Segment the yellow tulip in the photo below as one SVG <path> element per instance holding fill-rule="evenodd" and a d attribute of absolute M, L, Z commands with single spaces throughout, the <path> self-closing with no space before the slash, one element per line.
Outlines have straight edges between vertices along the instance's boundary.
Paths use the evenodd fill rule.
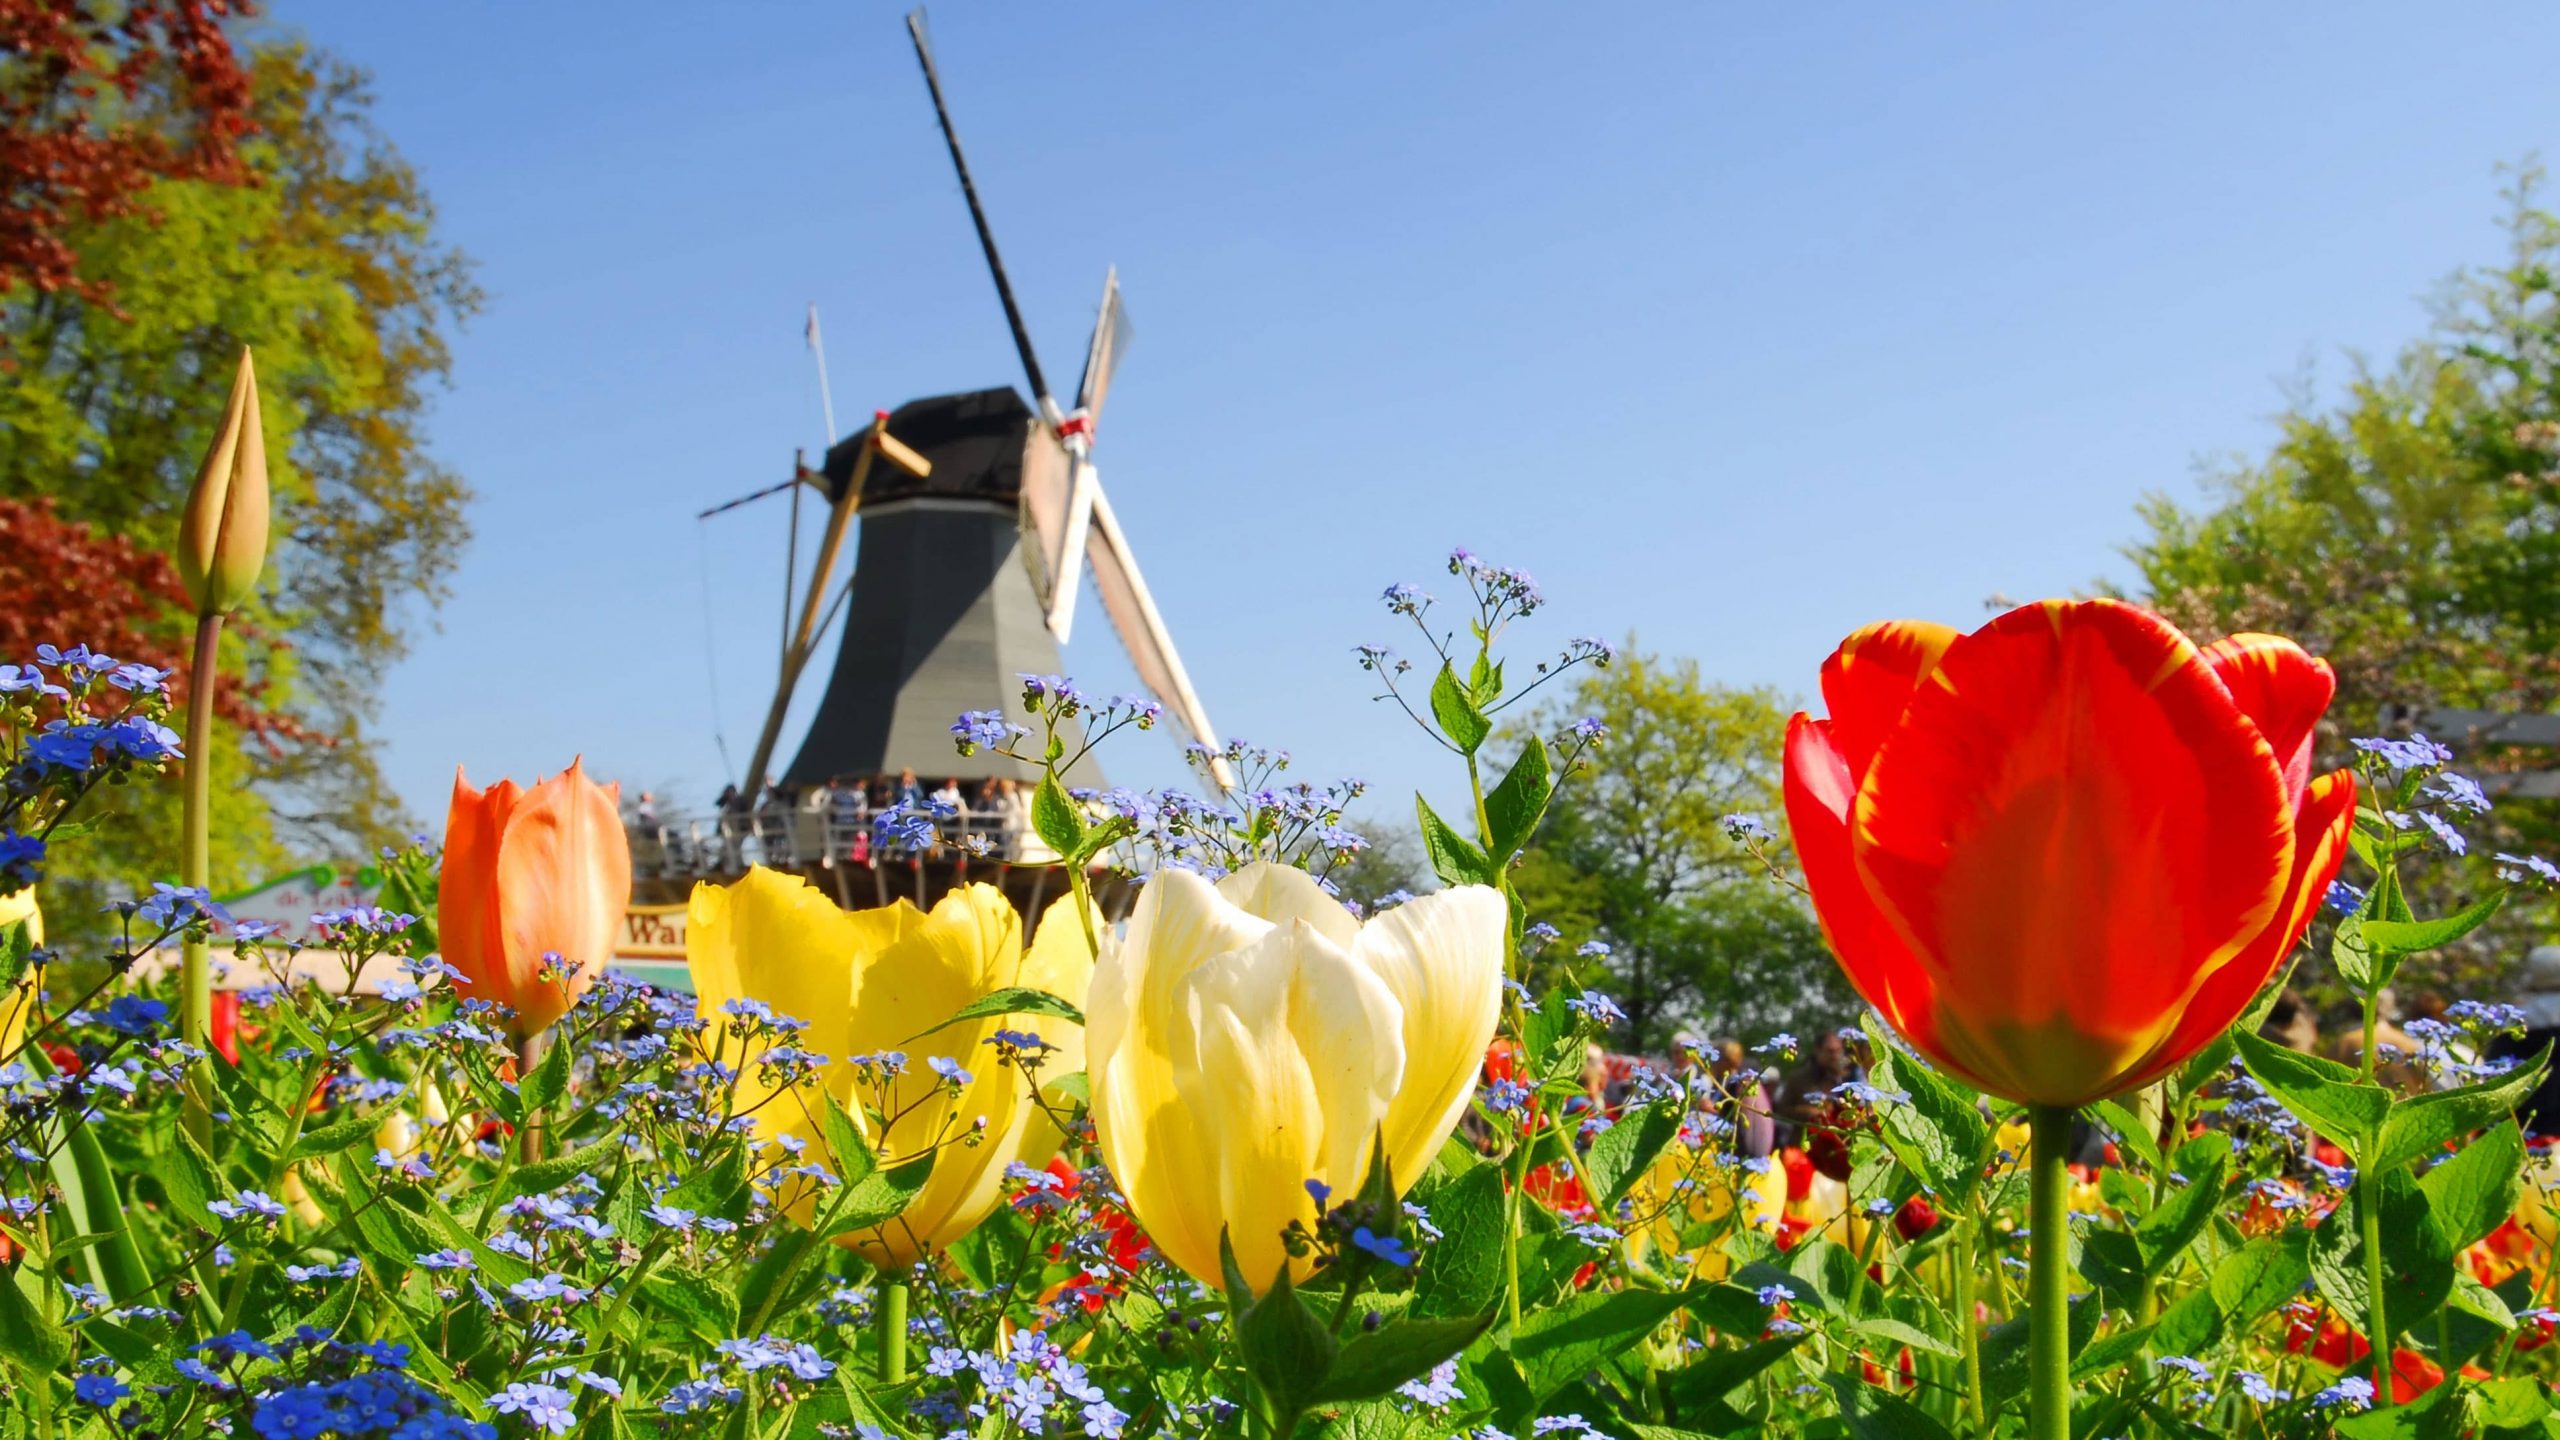
<path fill-rule="evenodd" d="M 1303 872 L 1264 862 L 1212 883 L 1188 871 L 1162 870 L 1148 881 L 1121 941 L 1098 960 L 1088 1009 L 1091 1109 L 1101 1151 L 1136 1217 L 1163 1255 L 1215 1288 L 1220 1282 L 1219 1235 L 1226 1230 L 1245 1278 L 1260 1290 L 1286 1266 L 1303 1279 L 1313 1259 L 1288 1256 L 1282 1237 L 1290 1223 L 1317 1221 L 1310 1180 L 1347 1199 L 1365 1180 L 1374 1145 L 1382 1143 L 1396 1193 L 1413 1184 L 1455 1127 L 1471 1096 L 1498 1018 L 1508 920 L 1506 903 L 1489 887 L 1463 887 L 1415 899 L 1361 923 Z"/>
<path fill-rule="evenodd" d="M 38 993 L 38 971 L 31 965 L 0 1000 L 0 1062 L 14 1056 L 22 1048 Z M 5 937 L 12 928 L 24 923 L 29 946 L 40 947 L 44 944 L 43 922 L 34 887 L 29 886 L 0 897 L 0 937 Z"/>
<path fill-rule="evenodd" d="M 2560 1150 L 2547 1150 L 2536 1156 L 2529 1156 L 2523 1174 L 2522 1192 L 2514 1216 L 2518 1224 L 2548 1251 L 2560 1239 L 2560 1220 L 2554 1214 L 2560 1210 L 2560 1171 Z"/>
<path fill-rule="evenodd" d="M 918 1035 L 995 990 L 1026 986 L 1081 1005 L 1092 975 L 1091 950 L 1071 899 L 1052 904 L 1026 950 L 1020 918 L 1000 891 L 982 884 L 958 888 L 926 912 L 903 900 L 884 908 L 847 913 L 800 877 L 756 867 L 734 885 L 697 885 L 689 905 L 685 945 L 707 1046 L 726 1047 L 718 1058 L 742 1071 L 738 1108 L 752 1111 L 759 1137 L 805 1141 L 813 1157 L 827 1154 L 816 1093 L 804 1086 L 777 1095 L 757 1085 L 757 1063 L 772 1041 L 732 1035 L 728 1002 L 750 998 L 808 1026 L 797 1047 L 828 1058 L 818 1081 L 841 1104 L 885 1167 L 934 1150 L 931 1176 L 900 1216 L 877 1229 L 836 1238 L 883 1267 L 903 1266 L 960 1238 L 982 1221 L 1000 1199 L 1007 1165 L 1042 1166 L 1065 1138 L 1029 1094 L 1020 1071 L 1000 1064 L 988 1040 L 997 1029 L 1035 1030 L 1052 1047 L 1039 1072 L 1048 1081 L 1082 1068 L 1083 1037 L 1078 1027 L 1050 1017 L 992 1016 Z M 907 1054 L 904 1069 L 881 1090 L 868 1085 L 852 1058 L 890 1051 Z M 803 1183 L 784 1194 L 784 1206 L 803 1224 L 815 1224 L 825 1200 Z M 970 1078 L 954 1092 L 929 1066 L 936 1057 L 956 1063 Z M 864 1111 L 868 1104 L 892 1119 L 883 1131 Z"/>
<path fill-rule="evenodd" d="M 390 1110 L 382 1116 L 374 1136 L 375 1145 L 378 1150 L 387 1152 L 396 1160 L 404 1160 L 417 1152 L 422 1142 L 417 1121 L 406 1110 Z"/>
<path fill-rule="evenodd" d="M 317 1228 L 325 1224 L 328 1217 L 310 1193 L 300 1174 L 299 1165 L 288 1169 L 281 1183 L 279 1197 L 295 1218 L 307 1227 Z"/>
<path fill-rule="evenodd" d="M 1628 1192 L 1638 1224 L 1626 1237 L 1630 1258 L 1639 1260 L 1654 1247 L 1687 1263 L 1692 1279 L 1711 1283 L 1727 1278 L 1733 1263 L 1722 1242 L 1683 1251 L 1681 1237 L 1684 1231 L 1733 1215 L 1738 1191 L 1742 1210 L 1735 1229 L 1752 1229 L 1774 1236 L 1786 1203 L 1787 1182 L 1783 1169 L 1773 1162 L 1737 1174 L 1721 1156 L 1701 1152 L 1684 1139 L 1673 1142 Z"/>

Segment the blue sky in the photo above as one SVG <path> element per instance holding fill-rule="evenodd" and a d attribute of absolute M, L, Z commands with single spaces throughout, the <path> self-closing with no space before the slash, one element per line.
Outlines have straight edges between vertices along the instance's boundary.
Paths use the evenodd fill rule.
<path fill-rule="evenodd" d="M 1891 614 L 1976 622 L 1986 595 L 2065 593 L 2115 575 L 2145 492 L 2194 496 L 2199 463 L 2263 448 L 2288 384 L 2338 382 L 2349 350 L 2384 356 L 2424 327 L 2427 295 L 2449 269 L 2499 255 L 2497 169 L 2560 138 L 2547 61 L 2560 26 L 2541 6 L 1886 7 L 941 4 L 931 20 L 946 86 L 1047 369 L 1071 385 L 1106 265 L 1120 266 L 1136 333 L 1102 430 L 1102 472 L 1218 726 L 1296 752 L 1302 773 L 1365 775 L 1384 814 L 1450 779 L 1350 663 L 1351 645 L 1394 635 L 1375 597 L 1393 579 L 1433 580 L 1451 543 L 1535 573 L 1551 600 L 1523 644 L 1593 632 L 1699 658 L 1712 677 L 1808 692 L 1821 656 L 1850 627 Z M 894 6 L 850 3 L 584 8 L 472 3 L 400 8 L 276 0 L 273 16 L 375 74 L 381 125 L 424 174 L 449 237 L 479 259 L 491 306 L 460 338 L 432 443 L 478 492 L 455 593 L 388 684 L 384 727 L 394 781 L 423 820 L 440 817 L 453 765 L 529 778 L 582 752 L 600 773 L 701 802 L 721 783 L 720 732 L 742 764 L 772 682 L 784 520 L 778 504 L 698 527 L 702 506 L 780 478 L 823 438 L 802 313 L 822 309 L 838 415 L 1020 378 Z M 1088 595 L 1069 668 L 1105 690 L 1128 676 Z M 1106 763 L 1130 783 L 1174 778 L 1174 743 L 1142 735 Z"/>

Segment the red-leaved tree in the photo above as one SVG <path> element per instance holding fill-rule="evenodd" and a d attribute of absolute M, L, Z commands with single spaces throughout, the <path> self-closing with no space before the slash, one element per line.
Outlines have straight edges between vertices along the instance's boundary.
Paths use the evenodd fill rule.
<path fill-rule="evenodd" d="M 107 287 L 81 276 L 78 257 L 64 234 L 71 227 L 144 211 L 143 192 L 158 179 L 176 178 L 247 184 L 236 142 L 252 129 L 250 82 L 223 27 L 224 20 L 253 12 L 249 0 L 133 0 L 104 4 L 75 0 L 0 0 L 0 295 L 26 283 L 45 291 L 68 289 L 91 301 L 108 302 Z"/>

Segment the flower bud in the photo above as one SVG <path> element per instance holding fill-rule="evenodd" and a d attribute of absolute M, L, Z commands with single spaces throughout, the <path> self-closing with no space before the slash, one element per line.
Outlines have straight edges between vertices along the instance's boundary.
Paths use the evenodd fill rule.
<path fill-rule="evenodd" d="M 229 614 L 252 594 L 266 556 L 270 519 L 268 476 L 256 381 L 249 349 L 243 347 L 222 423 L 209 447 L 182 517 L 176 556 L 178 571 L 199 616 Z"/>

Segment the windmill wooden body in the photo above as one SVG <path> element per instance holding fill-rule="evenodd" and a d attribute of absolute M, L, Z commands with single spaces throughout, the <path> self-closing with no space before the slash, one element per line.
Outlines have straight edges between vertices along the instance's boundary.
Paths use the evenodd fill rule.
<path fill-rule="evenodd" d="M 875 784 L 910 770 L 922 782 L 1031 778 L 1027 767 L 988 752 L 959 757 L 951 727 L 962 711 L 995 709 L 1022 717 L 1020 675 L 1064 673 L 1061 654 L 1085 571 L 1139 676 L 1174 726 L 1214 752 L 1220 745 L 1093 465 L 1094 439 L 1128 330 L 1115 272 L 1108 275 L 1073 409 L 1063 409 L 1049 391 L 956 135 L 919 12 L 908 16 L 908 28 L 1032 396 L 1005 387 L 913 400 L 831 446 L 818 469 L 796 466 L 793 480 L 704 514 L 788 489 L 797 507 L 806 485 L 825 498 L 828 519 L 807 587 L 786 619 L 778 682 L 734 809 L 722 817 L 717 841 L 638 846 L 644 888 L 672 893 L 697 875 L 735 870 L 752 858 L 824 873 L 847 904 L 906 894 L 924 902 L 962 879 L 997 879 L 1026 911 L 1062 889 L 1051 870 L 967 857 L 954 846 L 922 855 L 885 853 L 796 799 L 828 785 Z M 839 631 L 834 663 L 806 735 L 786 763 L 775 765 L 790 701 L 830 630 Z M 857 534 L 851 580 L 839 591 L 835 574 L 848 534 Z M 1071 781 L 1099 784 L 1091 769 Z"/>

